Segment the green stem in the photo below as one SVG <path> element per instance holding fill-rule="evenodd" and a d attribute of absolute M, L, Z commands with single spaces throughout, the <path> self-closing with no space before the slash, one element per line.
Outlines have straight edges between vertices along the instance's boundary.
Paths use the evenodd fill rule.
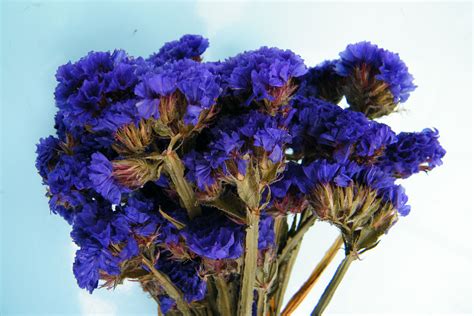
<path fill-rule="evenodd" d="M 263 289 L 258 289 L 258 293 L 257 310 L 257 316 L 266 316 L 267 312 L 267 298 L 266 291 Z"/>
<path fill-rule="evenodd" d="M 287 261 L 282 263 L 282 265 L 279 264 L 279 279 L 278 290 L 275 296 L 275 314 L 278 315 L 282 306 L 285 293 L 288 285 L 292 270 L 294 265 L 302 243 L 298 244 L 289 252 L 288 257 L 289 257 Z"/>
<path fill-rule="evenodd" d="M 230 301 L 228 285 L 224 279 L 222 277 L 216 276 L 215 278 L 214 276 L 215 283 L 217 290 L 217 307 L 219 310 L 220 315 L 231 316 L 229 315 L 234 315 L 234 313 L 231 306 L 231 301 Z"/>
<path fill-rule="evenodd" d="M 325 290 L 318 303 L 312 312 L 310 316 L 317 316 L 321 315 L 326 308 L 330 302 L 338 286 L 342 280 L 352 262 L 356 259 L 356 256 L 349 254 L 343 260 L 338 267 L 336 272 L 328 285 Z"/>
<path fill-rule="evenodd" d="M 239 310 L 238 315 L 252 315 L 252 308 L 257 267 L 258 245 L 259 223 L 259 213 L 253 210 L 247 209 L 247 219 L 248 225 L 246 229 L 245 248 L 240 297 L 239 300 Z"/>
<path fill-rule="evenodd" d="M 195 196 L 193 191 L 190 185 L 184 177 L 184 167 L 180 159 L 174 151 L 168 151 L 164 161 L 165 163 L 165 168 L 171 179 L 176 189 L 176 191 L 180 197 L 184 205 L 188 212 L 189 217 L 193 218 L 200 214 L 200 209 L 197 204 Z"/>
<path fill-rule="evenodd" d="M 308 217 L 310 218 L 305 219 L 303 223 L 300 226 L 297 231 L 293 236 L 289 237 L 287 243 L 283 249 L 282 250 L 278 260 L 280 264 L 284 262 L 290 251 L 292 251 L 298 243 L 300 243 L 304 235 L 315 222 L 317 217 L 313 216 Z"/>
<path fill-rule="evenodd" d="M 191 316 L 191 312 L 187 303 L 184 301 L 183 296 L 179 289 L 178 290 L 168 276 L 155 269 L 154 265 L 146 258 L 144 256 L 142 259 L 143 262 L 148 268 L 159 283 L 170 297 L 175 300 L 179 310 L 185 316 Z"/>

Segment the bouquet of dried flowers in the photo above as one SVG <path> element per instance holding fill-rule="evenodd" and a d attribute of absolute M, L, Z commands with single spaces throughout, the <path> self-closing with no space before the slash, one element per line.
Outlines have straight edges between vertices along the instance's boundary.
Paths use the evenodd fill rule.
<path fill-rule="evenodd" d="M 91 52 L 77 62 L 64 64 L 57 71 L 55 135 L 39 140 L 36 167 L 46 186 L 51 211 L 63 217 L 72 227 L 71 236 L 78 247 L 73 267 L 78 286 L 92 292 L 99 286 L 114 288 L 127 279 L 136 281 L 159 304 L 158 313 L 169 315 L 291 315 L 340 247 L 344 247 L 346 255 L 312 313 L 318 316 L 324 311 L 346 271 L 360 254 L 375 247 L 383 235 L 410 210 L 404 190 L 397 182 L 421 171 L 428 171 L 439 165 L 445 152 L 438 142 L 438 132 L 432 129 L 396 134 L 386 125 L 373 120 L 397 110 L 415 88 L 412 76 L 398 55 L 367 42 L 349 45 L 338 58 L 310 68 L 292 51 L 266 47 L 242 53 L 222 61 L 204 62 L 201 56 L 208 46 L 207 38 L 187 34 L 179 40 L 167 43 L 156 53 L 146 59 L 132 57 L 122 50 L 110 52 Z M 304 234 L 318 221 L 328 222 L 340 230 L 340 234 L 306 282 L 282 311 L 282 300 Z M 344 97 L 347 102 L 346 108 L 337 105 Z"/>

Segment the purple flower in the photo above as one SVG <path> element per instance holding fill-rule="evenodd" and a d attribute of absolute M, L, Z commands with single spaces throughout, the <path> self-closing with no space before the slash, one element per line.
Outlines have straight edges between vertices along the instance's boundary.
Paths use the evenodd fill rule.
<path fill-rule="evenodd" d="M 265 213 L 263 213 L 260 218 L 259 225 L 258 249 L 261 250 L 267 249 L 273 247 L 275 243 L 274 220 L 272 216 Z"/>
<path fill-rule="evenodd" d="M 138 116 L 137 109 L 135 105 L 136 101 L 134 100 L 129 100 L 124 102 L 118 102 L 113 104 L 104 111 L 98 121 L 96 126 L 92 127 L 94 131 L 105 131 L 109 132 L 114 133 L 121 127 L 125 125 L 129 124 L 133 122 L 138 122 Z"/>
<path fill-rule="evenodd" d="M 190 250 L 203 257 L 215 260 L 224 259 L 235 259 L 240 257 L 243 252 L 244 227 L 233 222 L 217 211 L 213 211 L 205 215 L 193 219 L 186 228 L 182 231 L 182 235 L 186 238 L 186 243 Z"/>
<path fill-rule="evenodd" d="M 91 184 L 88 177 L 87 168 L 87 161 L 79 161 L 72 156 L 62 154 L 60 157 L 58 162 L 53 170 L 49 173 L 47 182 L 49 186 L 50 191 L 53 195 L 57 194 L 68 200 L 75 200 L 76 197 L 74 192 L 81 190 L 85 190 L 90 188 Z"/>
<path fill-rule="evenodd" d="M 421 132 L 417 133 L 400 133 L 397 137 L 397 141 L 386 148 L 384 156 L 379 159 L 377 164 L 386 172 L 391 174 L 397 177 L 406 178 L 415 173 L 422 171 L 428 171 L 442 164 L 442 159 L 446 152 L 441 146 L 438 140 L 439 135 L 437 130 L 425 129 Z"/>
<path fill-rule="evenodd" d="M 278 198 L 283 198 L 288 195 L 290 191 L 294 191 L 303 193 L 307 193 L 306 190 L 308 180 L 304 172 L 303 166 L 294 162 L 287 162 L 286 169 L 283 173 L 283 177 L 278 181 L 271 185 L 271 191 L 274 196 Z"/>
<path fill-rule="evenodd" d="M 60 142 L 56 137 L 50 136 L 46 138 L 41 138 L 39 143 L 37 144 L 37 148 L 36 152 L 37 154 L 36 163 L 36 167 L 40 175 L 45 179 L 47 179 L 49 173 L 54 167 L 57 162 L 59 154 L 60 148 L 59 146 Z"/>
<path fill-rule="evenodd" d="M 182 291 L 184 295 L 184 299 L 188 302 L 198 301 L 204 298 L 207 290 L 206 281 L 198 275 L 198 270 L 200 266 L 198 262 L 189 260 L 185 261 L 172 260 L 170 253 L 162 252 L 155 266 L 155 268 L 164 273 L 169 277 L 176 287 Z"/>
<path fill-rule="evenodd" d="M 404 102 L 408 99 L 410 92 L 414 91 L 416 87 L 413 83 L 413 76 L 408 72 L 408 68 L 398 55 L 389 51 L 379 48 L 369 42 L 361 42 L 354 44 L 348 45 L 345 51 L 340 53 L 341 58 L 336 65 L 336 73 L 341 76 L 346 78 L 346 83 L 344 87 L 344 92 L 351 109 L 362 112 L 372 118 L 374 118 L 391 113 L 399 102 Z"/>
<path fill-rule="evenodd" d="M 159 307 L 162 313 L 165 314 L 175 305 L 175 301 L 173 299 L 166 295 L 160 295 L 159 298 Z"/>
<path fill-rule="evenodd" d="M 92 52 L 74 64 L 69 63 L 59 68 L 56 77 L 58 81 L 58 85 L 55 92 L 55 96 L 57 105 L 62 112 L 63 122 L 68 129 L 87 126 L 101 130 L 100 117 L 108 110 L 110 105 L 119 102 L 124 102 L 133 98 L 133 90 L 138 80 L 138 77 L 136 72 L 137 66 L 134 59 L 130 57 L 123 51 L 114 51 L 113 53 L 107 52 Z"/>
<path fill-rule="evenodd" d="M 58 108 L 55 118 L 56 135 L 41 139 L 36 149 L 36 167 L 47 189 L 50 211 L 64 218 L 71 226 L 71 238 L 78 247 L 73 267 L 74 274 L 80 287 L 92 292 L 103 279 L 105 286 L 113 285 L 127 277 L 137 277 L 159 302 L 162 313 L 175 309 L 176 302 L 155 282 L 147 283 L 152 273 L 140 260 L 143 254 L 154 263 L 155 268 L 167 276 L 193 308 L 206 298 L 207 280 L 214 275 L 220 275 L 230 282 L 238 281 L 240 265 L 245 249 L 245 224 L 212 205 L 231 211 L 227 203 L 233 203 L 244 212 L 246 203 L 260 205 L 258 246 L 259 258 L 266 252 L 270 260 L 276 260 L 275 218 L 302 212 L 310 206 L 320 220 L 328 221 L 341 228 L 347 251 L 371 249 L 379 235 L 384 233 L 399 217 L 410 213 L 405 190 L 394 181 L 440 165 L 445 152 L 439 143 L 437 130 L 426 129 L 419 133 L 394 133 L 388 126 L 369 119 L 390 113 L 398 103 L 406 101 L 414 86 L 412 77 L 398 55 L 366 42 L 349 45 L 339 60 L 327 61 L 307 70 L 301 57 L 288 50 L 264 47 L 242 53 L 221 62 L 201 62 L 201 55 L 209 45 L 208 40 L 196 35 L 186 35 L 177 41 L 169 42 L 147 59 L 130 57 L 125 51 L 91 52 L 79 60 L 59 67 L 56 76 L 55 102 Z M 182 199 L 187 192 L 188 184 L 200 214 L 190 217 Z M 167 154 L 182 159 L 184 176 L 178 165 L 170 165 Z M 347 110 L 335 105 L 344 95 L 350 105 Z M 249 188 L 260 196 L 248 196 Z M 253 174 L 259 183 L 253 184 Z"/>
<path fill-rule="evenodd" d="M 95 190 L 112 203 L 115 204 L 119 204 L 121 200 L 122 193 L 128 192 L 129 190 L 121 185 L 114 179 L 113 172 L 113 166 L 111 162 L 104 155 L 100 153 L 94 153 L 91 158 L 91 163 L 89 167 L 89 177 Z"/>
<path fill-rule="evenodd" d="M 317 160 L 308 165 L 303 168 L 307 178 L 305 191 L 310 192 L 319 185 L 328 184 L 337 187 L 362 186 L 377 192 L 377 196 L 384 202 L 389 202 L 396 208 L 401 215 L 406 215 L 409 211 L 409 206 L 405 205 L 408 199 L 404 194 L 404 190 L 399 186 L 395 184 L 395 179 L 376 167 L 366 167 L 360 166 L 354 163 L 343 164 L 337 163 L 330 163 L 325 160 Z"/>
<path fill-rule="evenodd" d="M 182 36 L 179 40 L 165 43 L 165 45 L 156 53 L 151 56 L 147 59 L 156 65 L 160 66 L 168 62 L 184 59 L 190 59 L 199 60 L 200 56 L 206 50 L 209 45 L 208 40 L 198 35 L 193 35 L 190 34 Z"/>
<path fill-rule="evenodd" d="M 282 161 L 283 157 L 283 148 L 286 144 L 291 142 L 291 137 L 287 131 L 277 128 L 272 128 L 270 127 L 257 131 L 254 137 L 255 140 L 254 145 L 256 146 L 263 147 L 265 151 L 269 153 L 269 157 L 272 162 L 275 163 Z"/>
<path fill-rule="evenodd" d="M 220 166 L 224 166 L 224 159 L 221 158 L 222 162 L 217 165 L 215 159 L 207 159 L 200 153 L 193 151 L 186 155 L 183 160 L 185 165 L 188 170 L 186 176 L 190 181 L 195 182 L 200 190 L 204 190 L 209 187 L 213 186 L 216 182 L 216 177 L 215 172 Z M 211 157 L 210 155 L 206 155 L 207 157 Z"/>
<path fill-rule="evenodd" d="M 377 158 L 383 154 L 384 149 L 395 141 L 395 134 L 388 126 L 368 119 L 361 113 L 351 111 L 317 99 L 299 97 L 294 99 L 293 104 L 297 109 L 297 114 L 292 121 L 291 132 L 293 139 L 292 145 L 297 155 L 303 155 L 307 158 L 321 158 L 333 160 L 340 162 L 353 161 L 363 164 L 372 164 Z"/>
<path fill-rule="evenodd" d="M 141 117 L 147 119 L 151 117 L 158 119 L 160 116 L 159 108 L 161 96 L 170 96 L 177 88 L 177 77 L 174 73 L 165 72 L 167 73 L 151 74 L 143 78 L 142 82 L 137 85 L 135 89 L 135 94 L 141 99 L 136 105 L 139 113 Z"/>
<path fill-rule="evenodd" d="M 79 287 L 87 289 L 91 293 L 98 287 L 99 273 L 101 270 L 110 275 L 116 275 L 120 274 L 119 262 L 119 258 L 115 257 L 107 250 L 95 243 L 89 242 L 81 247 L 76 253 L 75 260 L 73 266 L 73 271 L 78 283 Z"/>
<path fill-rule="evenodd" d="M 343 77 L 342 77 L 336 73 L 335 68 L 338 61 L 335 60 L 331 61 L 326 61 L 312 68 L 308 68 L 308 73 L 301 78 L 301 83 L 299 88 L 297 94 L 306 97 L 313 97 L 327 101 L 335 104 L 339 103 L 343 95 L 342 87 L 343 83 Z"/>
<path fill-rule="evenodd" d="M 302 60 L 299 56 L 288 50 L 282 50 L 275 48 L 263 47 L 257 50 L 244 52 L 227 60 L 219 68 L 226 86 L 233 93 L 237 95 L 247 95 L 248 97 L 246 104 L 250 104 L 254 99 L 259 100 L 266 99 L 270 101 L 274 101 L 276 96 L 272 94 L 271 88 L 282 88 L 290 84 L 290 79 L 300 77 L 306 73 L 307 69 Z"/>
<path fill-rule="evenodd" d="M 156 119 L 160 117 L 162 111 L 166 113 L 166 117 L 175 117 L 182 111 L 179 107 L 183 106 L 174 91 L 179 91 L 186 99 L 185 111 L 183 119 L 186 124 L 196 125 L 203 110 L 210 109 L 215 103 L 222 90 L 219 85 L 218 78 L 213 73 L 209 71 L 207 65 L 188 60 L 182 60 L 166 64 L 161 67 L 156 68 L 151 74 L 144 76 L 141 82 L 136 86 L 135 93 L 139 98 L 137 105 L 138 111 L 141 117 L 146 118 L 152 117 Z M 164 96 L 169 99 L 163 100 Z"/>

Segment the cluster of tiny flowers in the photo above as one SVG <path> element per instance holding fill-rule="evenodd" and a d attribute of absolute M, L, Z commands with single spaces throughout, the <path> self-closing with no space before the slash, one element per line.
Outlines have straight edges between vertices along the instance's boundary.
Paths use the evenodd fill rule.
<path fill-rule="evenodd" d="M 72 269 L 79 286 L 91 292 L 99 286 L 114 287 L 126 279 L 135 279 L 157 300 L 163 313 L 176 308 L 179 303 L 167 293 L 167 287 L 149 277 L 160 273 L 166 276 L 189 304 L 204 300 L 209 290 L 209 279 L 218 276 L 228 279 L 238 278 L 242 259 L 245 254 L 246 210 L 259 209 L 258 260 L 276 260 L 279 250 L 275 234 L 275 218 L 312 209 L 312 214 L 337 226 L 347 227 L 331 217 L 331 206 L 345 194 L 372 202 L 371 215 L 375 219 L 392 210 L 403 216 L 410 211 L 404 189 L 394 181 L 440 165 L 445 152 L 439 143 L 437 130 L 426 129 L 418 133 L 394 133 L 389 126 L 370 119 L 392 112 L 396 104 L 406 101 L 414 86 L 412 77 L 398 55 L 366 42 L 349 45 L 337 60 L 328 61 L 308 70 L 301 57 L 288 50 L 264 47 L 217 62 L 204 62 L 202 55 L 209 45 L 208 39 L 195 35 L 186 35 L 177 41 L 167 43 L 156 53 L 147 58 L 133 58 L 120 49 L 113 52 L 91 52 L 77 62 L 64 64 L 57 71 L 55 135 L 39 140 L 36 167 L 46 186 L 51 211 L 63 217 L 72 227 L 71 236 L 78 248 Z M 369 247 L 357 242 L 359 227 L 345 235 L 357 247 Z M 344 110 L 336 104 L 345 96 L 350 106 Z M 364 217 L 365 208 L 357 206 L 353 216 Z M 397 219 L 393 216 L 384 228 L 384 233 Z M 375 97 L 362 104 L 368 94 Z"/>

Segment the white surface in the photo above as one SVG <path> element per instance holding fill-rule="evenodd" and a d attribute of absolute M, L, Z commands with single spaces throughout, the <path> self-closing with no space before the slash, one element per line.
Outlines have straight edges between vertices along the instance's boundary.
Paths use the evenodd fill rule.
<path fill-rule="evenodd" d="M 350 43 L 368 39 L 384 48 L 398 52 L 414 76 L 418 88 L 403 107 L 407 110 L 384 119 L 396 131 L 419 131 L 426 127 L 437 127 L 441 134 L 440 140 L 447 152 L 443 166 L 426 175 L 418 174 L 403 182 L 409 196 L 412 212 L 408 217 L 402 218 L 376 248 L 363 256 L 363 261 L 353 264 L 327 310 L 327 314 L 440 314 L 471 313 L 472 285 L 472 120 L 472 5 L 468 3 L 376 4 L 341 3 L 337 4 L 309 3 L 268 3 L 257 5 L 248 3 L 216 4 L 201 4 L 199 10 L 208 28 L 212 40 L 208 59 L 225 57 L 213 55 L 213 48 L 234 40 L 228 30 L 237 27 L 242 37 L 238 36 L 238 42 L 254 28 L 253 37 L 257 37 L 261 43 L 291 49 L 300 54 L 309 66 L 334 57 Z M 298 289 L 336 236 L 335 228 L 318 223 L 305 238 L 289 287 L 289 296 Z M 294 315 L 309 315 L 342 256 L 343 252 L 328 269 L 318 284 Z"/>

